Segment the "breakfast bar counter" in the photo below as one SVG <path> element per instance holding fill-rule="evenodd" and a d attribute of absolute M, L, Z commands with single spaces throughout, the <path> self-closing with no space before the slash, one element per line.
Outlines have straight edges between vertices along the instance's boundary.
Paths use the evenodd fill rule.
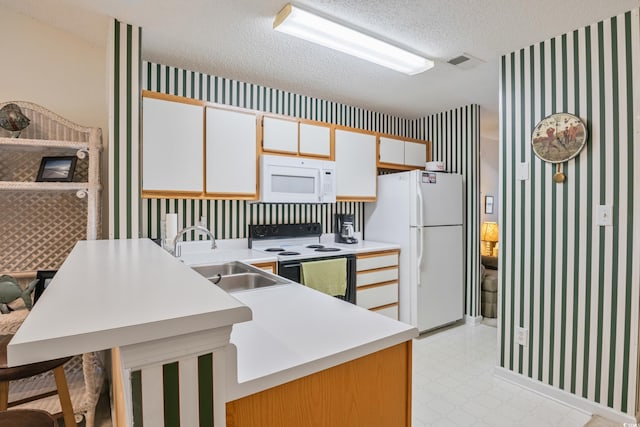
<path fill-rule="evenodd" d="M 131 240 L 99 240 L 79 241 L 8 346 L 8 364 L 12 366 L 144 342 L 165 339 L 179 335 L 231 325 L 252 319 L 249 308 L 199 275 L 148 239 Z"/>
<path fill-rule="evenodd" d="M 411 339 L 417 335 L 417 329 L 265 272 L 259 272 L 280 283 L 264 288 L 227 293 L 147 239 L 133 240 L 85 241 L 78 243 L 8 347 L 8 364 L 16 365 L 106 349 L 113 349 L 113 391 L 119 425 L 164 425 L 168 420 L 167 405 L 173 407 L 181 425 L 197 425 L 199 419 L 210 419 L 214 426 L 252 426 L 269 419 L 277 423 L 289 417 L 296 416 L 279 425 L 302 425 L 318 416 L 317 411 L 328 405 L 335 409 L 333 416 L 382 417 L 410 419 L 411 357 Z M 270 403 L 265 406 L 259 402 L 276 402 L 284 398 L 290 404 L 308 407 L 311 399 L 320 404 L 313 409 L 293 413 L 273 411 Z M 370 402 L 392 398 L 393 404 L 383 408 L 371 407 Z M 298 391 L 311 386 L 320 395 L 312 397 Z M 219 262 L 233 251 L 220 251 L 215 255 Z M 360 402 L 358 412 L 347 405 L 355 399 Z M 264 255 L 251 255 L 250 261 L 264 261 Z"/>

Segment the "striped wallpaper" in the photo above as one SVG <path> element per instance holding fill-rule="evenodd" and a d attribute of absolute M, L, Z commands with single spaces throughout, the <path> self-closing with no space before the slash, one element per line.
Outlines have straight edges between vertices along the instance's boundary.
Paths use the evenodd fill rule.
<path fill-rule="evenodd" d="M 109 238 L 114 239 L 139 237 L 139 175 L 138 171 L 139 153 L 139 133 L 140 89 L 141 28 L 122 23 L 114 19 L 112 24 L 110 42 L 110 63 L 111 69 L 109 77 L 109 171 L 108 175 L 109 219 Z"/>
<path fill-rule="evenodd" d="M 285 115 L 407 137 L 416 137 L 418 122 L 328 101 L 252 84 L 149 62 L 142 62 L 142 85 L 143 89 L 259 111 Z M 355 213 L 356 231 L 362 231 L 364 205 L 360 202 L 341 202 L 326 205 L 274 204 L 259 204 L 238 200 L 150 199 L 141 201 L 141 236 L 155 238 L 160 236 L 164 216 L 168 213 L 178 213 L 183 227 L 198 223 L 203 216 L 207 218 L 207 227 L 220 239 L 247 237 L 247 225 L 251 223 L 274 224 L 292 222 L 322 222 L 325 233 L 333 232 L 333 213 Z M 203 237 L 191 234 L 190 239 Z"/>
<path fill-rule="evenodd" d="M 131 372 L 133 425 L 137 427 L 150 426 L 189 426 L 214 427 L 214 364 L 212 352 L 204 355 L 182 359 L 168 364 L 151 366 Z"/>
<path fill-rule="evenodd" d="M 479 207 L 480 185 L 479 162 L 480 132 L 480 109 L 478 105 L 469 105 L 427 117 L 419 123 L 418 130 L 427 133 L 419 136 L 432 142 L 432 159 L 444 162 L 447 170 L 457 173 L 462 174 L 464 180 L 465 220 L 465 251 L 466 257 L 465 280 L 465 315 L 472 317 L 480 316 L 480 231 L 480 211 Z"/>
<path fill-rule="evenodd" d="M 636 413 L 638 314 L 639 301 L 638 224 L 633 221 L 640 209 L 637 165 L 640 161 L 640 149 L 634 145 L 634 111 L 640 98 L 638 94 L 639 13 L 634 10 L 503 56 L 500 63 L 500 190 L 503 209 L 501 213 L 499 328 L 499 365 L 514 372 L 632 416 Z M 574 159 L 561 165 L 568 179 L 561 185 L 551 181 L 555 166 L 537 159 L 530 147 L 530 135 L 536 123 L 549 114 L 563 111 L 577 114 L 587 125 L 590 137 L 584 150 Z M 612 204 L 614 226 L 602 227 L 596 224 L 595 209 L 599 204 Z M 516 181 L 514 169 L 521 161 L 529 163 L 529 180 Z M 529 333 L 527 346 L 519 346 L 514 339 L 517 326 L 527 328 Z"/>

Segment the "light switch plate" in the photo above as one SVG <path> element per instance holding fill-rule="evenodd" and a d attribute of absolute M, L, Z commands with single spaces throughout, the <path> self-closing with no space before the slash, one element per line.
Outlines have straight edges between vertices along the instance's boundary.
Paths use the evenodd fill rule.
<path fill-rule="evenodd" d="M 516 337 L 515 337 L 517 345 L 521 345 L 526 347 L 528 343 L 528 328 L 518 327 L 516 329 Z"/>
<path fill-rule="evenodd" d="M 528 162 L 521 162 L 523 163 L 518 163 L 516 166 L 516 178 L 519 180 L 528 180 L 529 178 L 529 171 Z"/>
<path fill-rule="evenodd" d="M 612 226 L 612 205 L 599 205 L 596 209 L 596 224 L 600 226 Z"/>

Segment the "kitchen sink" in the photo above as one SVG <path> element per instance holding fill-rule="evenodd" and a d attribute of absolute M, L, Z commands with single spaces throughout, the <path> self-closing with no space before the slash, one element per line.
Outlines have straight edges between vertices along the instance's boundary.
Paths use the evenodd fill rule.
<path fill-rule="evenodd" d="M 222 264 L 199 266 L 192 266 L 191 268 L 198 273 L 206 278 L 211 282 L 229 293 L 266 287 L 278 284 L 288 283 L 287 281 L 276 276 L 273 276 L 255 267 L 251 266 L 235 261 Z"/>
<path fill-rule="evenodd" d="M 243 273 L 241 274 L 237 274 L 224 276 L 216 283 L 217 279 L 210 279 L 210 281 L 229 293 L 246 290 L 261 288 L 278 284 L 284 282 L 270 278 L 261 274 L 253 273 Z"/>
<path fill-rule="evenodd" d="M 220 276 L 224 276 L 236 274 L 247 273 L 252 273 L 254 272 L 252 268 L 246 265 L 236 261 L 222 264 L 215 265 L 197 266 L 193 266 L 192 269 L 201 275 L 208 279 L 216 279 Z"/>

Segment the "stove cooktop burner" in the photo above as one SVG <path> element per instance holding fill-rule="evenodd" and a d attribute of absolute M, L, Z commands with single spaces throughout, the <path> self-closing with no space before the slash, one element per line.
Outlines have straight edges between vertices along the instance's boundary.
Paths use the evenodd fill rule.
<path fill-rule="evenodd" d="M 281 252 L 285 250 L 282 248 L 268 248 L 263 250 L 266 252 Z"/>
<path fill-rule="evenodd" d="M 328 247 L 320 247 L 322 248 L 315 249 L 315 251 L 320 252 L 334 252 L 342 250 L 340 248 Z"/>
<path fill-rule="evenodd" d="M 279 252 L 278 255 L 291 256 L 296 255 L 300 255 L 300 253 L 299 252 L 289 251 L 282 251 L 284 252 Z"/>
<path fill-rule="evenodd" d="M 324 248 L 324 245 L 318 244 L 313 244 L 306 246 L 306 248 L 313 249 L 319 249 Z"/>

